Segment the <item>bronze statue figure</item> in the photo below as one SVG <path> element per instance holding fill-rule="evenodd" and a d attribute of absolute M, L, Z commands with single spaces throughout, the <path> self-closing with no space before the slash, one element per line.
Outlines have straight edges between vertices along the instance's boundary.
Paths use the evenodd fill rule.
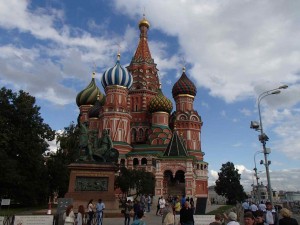
<path fill-rule="evenodd" d="M 79 160 L 84 161 L 110 162 L 117 162 L 118 160 L 119 153 L 117 149 L 113 148 L 113 143 L 109 135 L 107 130 L 105 128 L 102 132 L 102 136 L 101 138 L 97 138 L 98 134 L 97 131 L 89 131 L 88 128 L 87 123 L 80 123 L 80 133 L 79 144 L 80 152 L 84 152 L 84 156 L 80 155 L 80 156 Z"/>

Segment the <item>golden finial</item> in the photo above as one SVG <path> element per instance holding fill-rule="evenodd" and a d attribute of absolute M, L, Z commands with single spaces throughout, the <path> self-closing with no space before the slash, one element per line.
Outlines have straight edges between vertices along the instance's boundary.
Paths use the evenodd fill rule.
<path fill-rule="evenodd" d="M 150 23 L 148 21 L 145 16 L 145 13 L 143 13 L 143 18 L 139 23 L 139 27 L 141 27 L 143 25 L 147 27 L 148 29 L 150 27 Z"/>

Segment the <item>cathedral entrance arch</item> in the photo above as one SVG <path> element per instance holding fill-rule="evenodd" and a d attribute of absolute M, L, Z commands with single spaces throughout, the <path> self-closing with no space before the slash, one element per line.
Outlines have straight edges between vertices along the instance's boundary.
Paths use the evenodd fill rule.
<path fill-rule="evenodd" d="M 185 194 L 185 172 L 182 170 L 173 171 L 169 170 L 165 170 L 164 172 L 163 187 L 163 192 L 165 195 L 178 196 Z"/>

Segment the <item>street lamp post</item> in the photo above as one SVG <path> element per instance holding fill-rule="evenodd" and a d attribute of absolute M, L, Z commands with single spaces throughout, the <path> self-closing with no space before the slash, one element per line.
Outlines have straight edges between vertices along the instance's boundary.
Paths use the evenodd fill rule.
<path fill-rule="evenodd" d="M 260 153 L 262 153 L 262 151 L 257 151 L 256 153 L 255 151 L 254 158 L 254 162 L 255 168 L 254 168 L 256 180 L 256 186 L 257 184 L 256 188 L 257 186 L 256 190 L 256 194 L 258 202 L 260 202 L 260 196 L 258 188 L 259 184 L 258 180 L 259 180 L 257 169 L 256 162 L 256 155 Z"/>
<path fill-rule="evenodd" d="M 272 205 L 273 205 L 273 194 L 271 184 L 269 171 L 269 167 L 268 154 L 270 153 L 270 149 L 266 147 L 266 143 L 269 139 L 267 135 L 264 133 L 263 128 L 261 113 L 260 104 L 262 99 L 266 97 L 274 94 L 278 94 L 281 92 L 280 89 L 285 89 L 289 87 L 286 85 L 284 85 L 277 88 L 266 91 L 260 94 L 257 100 L 257 104 L 259 115 L 259 123 L 258 123 L 255 121 L 251 121 L 251 125 L 250 128 L 260 131 L 259 140 L 262 144 L 263 148 L 264 160 L 265 160 L 264 164 L 266 169 L 266 173 L 268 185 L 268 191 L 269 199 Z"/>

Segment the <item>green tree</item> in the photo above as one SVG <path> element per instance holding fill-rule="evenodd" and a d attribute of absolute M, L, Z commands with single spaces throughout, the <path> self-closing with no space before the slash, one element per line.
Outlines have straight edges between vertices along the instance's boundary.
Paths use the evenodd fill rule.
<path fill-rule="evenodd" d="M 73 121 L 68 127 L 65 127 L 62 133 L 57 133 L 57 140 L 58 148 L 56 153 L 50 155 L 49 159 L 47 161 L 47 165 L 49 176 L 49 183 L 50 193 L 58 192 L 58 197 L 63 197 L 68 190 L 69 179 L 70 173 L 68 167 L 69 164 L 74 162 L 78 157 L 79 152 L 78 148 L 79 144 L 79 131 L 78 126 L 75 125 Z"/>
<path fill-rule="evenodd" d="M 31 96 L 27 93 L 21 90 L 17 94 L 4 87 L 0 89 L 0 169 L 0 193 L 1 197 L 7 197 L 27 205 L 33 205 L 47 201 L 48 191 L 48 179 L 43 154 L 48 148 L 47 140 L 50 141 L 54 139 L 55 133 L 48 124 L 44 123 L 43 119 L 40 114 L 40 108 L 36 104 L 35 98 Z"/>
<path fill-rule="evenodd" d="M 240 176 L 242 176 L 238 173 L 238 169 L 235 169 L 234 164 L 231 162 L 227 162 L 226 164 L 222 164 L 221 170 L 222 171 L 218 173 L 218 178 L 216 182 L 215 190 L 218 195 L 224 196 L 228 199 L 228 204 L 235 204 L 235 203 L 243 200 L 246 198 L 246 194 L 244 191 L 243 187 L 240 183 Z"/>
<path fill-rule="evenodd" d="M 122 192 L 122 199 L 126 198 L 128 196 L 135 196 L 135 197 L 139 196 L 143 194 L 153 194 L 155 185 L 155 179 L 154 175 L 150 172 L 147 172 L 143 170 L 131 170 L 124 167 L 121 167 L 119 176 L 116 177 L 115 182 L 115 188 L 119 188 Z"/>

